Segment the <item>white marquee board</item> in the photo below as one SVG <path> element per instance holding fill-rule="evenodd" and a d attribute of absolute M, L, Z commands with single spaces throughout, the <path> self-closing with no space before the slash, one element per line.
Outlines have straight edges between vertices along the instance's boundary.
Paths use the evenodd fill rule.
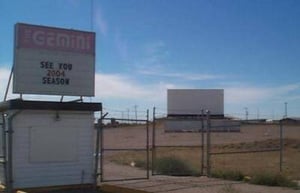
<path fill-rule="evenodd" d="M 24 24 L 16 24 L 15 33 L 14 75 L 13 86 L 13 93 L 32 94 L 60 95 L 77 96 L 94 96 L 95 68 L 95 33 L 57 28 Z"/>

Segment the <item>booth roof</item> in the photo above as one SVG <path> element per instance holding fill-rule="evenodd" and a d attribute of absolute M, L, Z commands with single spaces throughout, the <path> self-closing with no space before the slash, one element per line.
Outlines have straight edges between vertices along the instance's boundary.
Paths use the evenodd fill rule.
<path fill-rule="evenodd" d="M 74 102 L 65 102 L 35 101 L 27 101 L 19 99 L 13 99 L 15 100 L 11 100 L 5 101 L 0 103 L 0 112 L 1 112 L 9 110 L 56 110 L 77 111 L 94 111 L 92 112 L 98 111 L 102 111 L 102 103 L 94 103 Z"/>

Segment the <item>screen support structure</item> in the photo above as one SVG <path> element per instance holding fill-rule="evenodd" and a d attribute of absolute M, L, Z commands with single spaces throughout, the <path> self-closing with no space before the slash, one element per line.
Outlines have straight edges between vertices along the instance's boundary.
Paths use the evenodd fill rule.
<path fill-rule="evenodd" d="M 14 71 L 14 65 L 12 65 L 12 66 L 9 77 L 6 88 L 3 100 L 4 101 L 8 100 L 7 99 L 10 86 L 12 78 Z M 22 100 L 22 96 L 23 96 L 21 92 L 19 95 L 20 100 L 21 98 Z"/>
<path fill-rule="evenodd" d="M 7 99 L 7 97 L 9 89 L 11 82 L 12 77 L 14 69 L 14 64 L 11 69 L 11 70 L 8 81 L 4 96 L 3 101 L 6 101 Z M 22 98 L 22 96 L 20 93 L 20 98 Z"/>

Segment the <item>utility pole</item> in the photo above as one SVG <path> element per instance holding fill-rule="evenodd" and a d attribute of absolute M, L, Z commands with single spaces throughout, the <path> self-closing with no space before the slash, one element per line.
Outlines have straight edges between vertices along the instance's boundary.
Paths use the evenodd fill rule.
<path fill-rule="evenodd" d="M 134 106 L 135 113 L 136 125 L 137 123 L 137 107 L 139 106 L 135 105 Z"/>
<path fill-rule="evenodd" d="M 127 108 L 127 117 L 128 121 L 127 119 L 128 125 L 130 123 L 129 119 L 130 117 L 129 113 L 130 115 L 130 110 L 131 109 Z"/>
<path fill-rule="evenodd" d="M 121 118 L 123 122 L 124 117 L 124 113 L 125 112 L 121 111 Z"/>
<path fill-rule="evenodd" d="M 248 108 L 247 107 L 243 108 L 245 109 L 245 120 L 248 120 L 248 116 L 249 112 L 248 114 Z"/>
<path fill-rule="evenodd" d="M 260 116 L 260 111 L 258 107 L 257 109 L 257 120 L 259 120 Z"/>
<path fill-rule="evenodd" d="M 289 103 L 285 102 L 284 105 L 285 103 L 285 113 L 284 118 L 287 118 L 287 104 Z"/>

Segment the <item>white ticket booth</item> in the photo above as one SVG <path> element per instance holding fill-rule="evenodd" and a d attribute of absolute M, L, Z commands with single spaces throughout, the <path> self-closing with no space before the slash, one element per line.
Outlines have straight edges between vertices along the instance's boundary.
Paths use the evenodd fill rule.
<path fill-rule="evenodd" d="M 92 184 L 95 179 L 95 173 L 94 164 L 95 160 L 94 155 L 95 143 L 94 112 L 101 111 L 102 107 L 101 103 L 64 102 L 26 101 L 20 100 L 11 100 L 0 103 L 1 123 L 1 131 L 2 135 L 1 140 L 1 171 L 0 179 L 1 183 L 14 189 L 72 185 Z"/>

